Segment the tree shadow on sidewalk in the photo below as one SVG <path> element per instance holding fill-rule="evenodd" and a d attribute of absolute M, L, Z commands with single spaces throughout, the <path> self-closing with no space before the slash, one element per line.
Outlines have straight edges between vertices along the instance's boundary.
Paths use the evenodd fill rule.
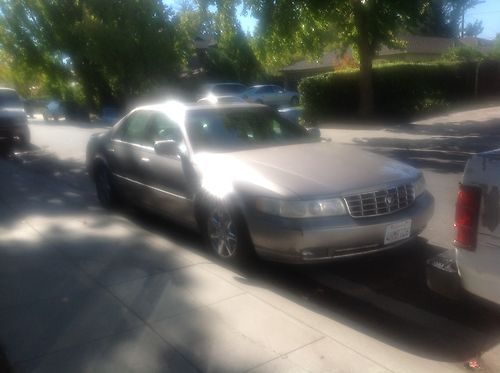
<path fill-rule="evenodd" d="M 500 148 L 500 121 L 495 119 L 481 122 L 469 121 L 454 123 L 416 124 L 391 128 L 386 130 L 389 136 L 365 138 L 361 136 L 354 139 L 354 143 L 376 153 L 405 162 L 415 167 L 442 173 L 455 173 L 463 171 L 466 161 L 473 154 Z M 428 138 L 418 139 L 390 137 L 391 133 L 397 134 L 420 135 L 428 136 Z"/>
<path fill-rule="evenodd" d="M 10 269 L 13 279 L 20 279 L 22 273 L 31 273 L 31 277 L 19 282 L 17 291 L 29 295 L 32 306 L 22 316 L 34 317 L 34 322 L 22 328 L 1 328 L 7 353 L 15 354 L 13 348 L 24 345 L 23 349 L 15 351 L 16 363 L 23 356 L 37 357 L 112 336 L 129 343 L 125 333 L 138 327 L 137 317 L 143 320 L 151 315 L 172 282 L 168 279 L 150 292 L 148 280 L 141 283 L 131 302 L 120 303 L 127 313 L 125 318 L 112 304 L 105 289 L 158 276 L 185 265 L 179 258 L 184 250 L 200 256 L 209 264 L 221 265 L 206 252 L 199 236 L 155 215 L 129 208 L 117 214 L 105 212 L 98 208 L 84 171 L 72 172 L 72 168 L 83 170 L 83 165 L 49 158 L 21 164 L 15 163 L 0 176 L 10 183 L 11 194 L 2 193 L 2 202 L 12 207 L 0 216 L 1 229 L 14 231 L 22 221 L 37 227 L 37 233 L 47 238 L 54 250 L 48 250 L 37 240 L 31 241 L 14 236 L 0 245 L 2 275 Z M 466 304 L 448 301 L 430 292 L 425 285 L 424 272 L 425 258 L 440 250 L 420 241 L 406 250 L 359 260 L 318 266 L 300 267 L 258 261 L 245 266 L 225 266 L 231 274 L 231 281 L 268 290 L 297 305 L 402 351 L 433 360 L 459 363 L 495 345 L 500 339 L 500 327 L 491 314 Z M 416 323 L 401 312 L 384 308 L 382 303 L 372 302 L 319 282 L 315 275 L 321 271 L 361 285 L 361 288 L 432 315 L 454 320 L 474 332 L 460 335 L 432 323 Z M 185 331 L 187 339 L 199 341 L 198 345 L 210 350 L 213 337 L 209 329 L 194 326 Z M 27 304 L 28 299 L 17 298 L 10 292 L 13 302 L 0 309 L 10 316 L 2 319 L 17 327 L 26 319 L 16 317 L 9 311 Z M 110 317 L 109 330 L 101 323 L 101 333 L 95 328 L 93 319 L 80 320 L 87 311 L 90 316 L 103 312 Z M 56 309 L 51 302 L 70 297 L 68 312 L 55 319 L 49 315 Z M 79 274 L 76 279 L 63 269 L 51 279 L 45 276 L 62 261 L 63 265 Z M 148 301 L 150 313 L 140 315 L 133 310 Z M 42 267 L 38 266 L 40 250 L 51 257 Z M 47 289 L 34 295 L 27 290 L 35 283 Z M 192 279 L 188 276 L 180 276 L 181 289 L 188 288 Z M 62 342 L 68 334 L 77 336 L 76 343 Z M 163 238 L 159 246 L 148 239 L 153 235 Z M 177 353 L 166 346 L 164 352 L 171 359 Z M 189 308 L 193 300 L 187 296 L 182 301 Z M 115 325 L 110 321 L 114 315 L 121 315 Z M 67 284 L 67 288 L 53 288 L 56 283 Z M 427 144 L 411 144 L 416 151 Z M 202 319 L 201 325 L 210 325 L 211 319 Z M 197 367 L 208 371 L 210 362 Z M 477 340 L 477 334 L 488 336 L 487 340 Z M 84 364 L 82 355 L 77 355 L 76 360 Z M 459 163 L 460 159 L 446 158 Z"/>

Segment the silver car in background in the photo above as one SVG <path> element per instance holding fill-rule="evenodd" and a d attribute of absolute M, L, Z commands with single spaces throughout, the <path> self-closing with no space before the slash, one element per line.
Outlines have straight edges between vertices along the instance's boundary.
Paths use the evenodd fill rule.
<path fill-rule="evenodd" d="M 294 91 L 289 91 L 277 85 L 257 85 L 251 87 L 240 95 L 241 97 L 247 101 L 253 103 L 258 103 L 270 106 L 280 107 L 281 106 L 297 106 L 299 103 L 299 94 Z"/>
<path fill-rule="evenodd" d="M 419 234 L 425 227 L 433 213 L 433 197 L 426 190 L 422 173 L 413 167 L 352 147 L 331 143 L 313 135 L 304 128 L 283 118 L 270 108 L 253 104 L 186 104 L 172 102 L 164 104 L 140 107 L 131 112 L 111 129 L 90 139 L 87 151 L 87 161 L 89 172 L 95 182 L 99 199 L 103 205 L 110 206 L 118 202 L 128 202 L 147 207 L 172 219 L 202 232 L 213 251 L 223 260 L 234 261 L 246 258 L 254 253 L 271 260 L 299 263 L 326 261 L 369 254 L 401 246 Z"/>

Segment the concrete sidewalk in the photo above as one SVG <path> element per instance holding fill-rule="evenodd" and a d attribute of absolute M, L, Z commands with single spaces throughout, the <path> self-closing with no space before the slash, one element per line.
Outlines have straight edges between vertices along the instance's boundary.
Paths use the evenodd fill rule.
<path fill-rule="evenodd" d="M 159 235 L 127 215 L 110 213 L 99 208 L 88 180 L 75 171 L 70 183 L 65 183 L 66 176 L 39 167 L 36 163 L 23 165 L 10 160 L 0 160 L 0 344 L 14 370 L 22 372 L 244 372 L 447 372 L 464 371 L 461 357 L 447 352 L 466 349 L 488 351 L 489 362 L 495 362 L 495 350 L 487 340 L 482 347 L 483 336 L 472 330 L 392 299 L 386 299 L 367 289 L 356 287 L 344 280 L 319 273 L 315 281 L 333 283 L 336 292 L 331 305 L 314 303 L 311 295 L 292 291 L 278 283 L 275 277 L 260 277 L 251 271 L 224 267 L 206 254 L 198 237 L 168 223 Z M 354 302 L 359 312 L 346 312 L 346 308 L 335 306 L 343 302 Z M 396 136 L 403 140 L 421 140 L 404 133 Z M 493 372 L 499 364 L 482 370 Z M 380 132 L 381 139 L 390 136 L 387 132 Z M 345 133 L 345 139 L 337 137 L 336 141 L 349 142 Z"/>
<path fill-rule="evenodd" d="M 158 235 L 150 233 L 123 217 L 108 213 L 93 205 L 91 196 L 32 172 L 15 163 L 1 160 L 0 171 L 0 341 L 8 359 L 17 372 L 140 372 L 191 371 L 320 372 L 345 371 L 368 372 L 396 371 L 400 372 L 459 371 L 459 364 L 446 362 L 418 351 L 411 351 L 373 330 L 364 330 L 346 315 L 336 314 L 335 310 L 323 309 L 276 288 L 272 284 L 255 282 L 215 263 L 197 248 L 197 240 L 184 242 Z"/>

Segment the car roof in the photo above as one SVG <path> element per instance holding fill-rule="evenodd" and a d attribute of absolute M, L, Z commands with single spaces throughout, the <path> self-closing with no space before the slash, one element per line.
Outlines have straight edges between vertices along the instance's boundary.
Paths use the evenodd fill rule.
<path fill-rule="evenodd" d="M 154 110 L 164 112 L 170 112 L 171 110 L 188 111 L 194 111 L 204 109 L 216 110 L 223 109 L 246 108 L 266 108 L 267 106 L 260 104 L 255 103 L 241 102 L 219 103 L 215 104 L 207 102 L 193 103 L 186 103 L 179 101 L 169 101 L 157 104 L 140 106 L 133 110 Z"/>

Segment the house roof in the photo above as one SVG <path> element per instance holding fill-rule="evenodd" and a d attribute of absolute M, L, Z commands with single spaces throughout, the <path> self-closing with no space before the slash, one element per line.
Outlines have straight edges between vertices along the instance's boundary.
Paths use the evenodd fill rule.
<path fill-rule="evenodd" d="M 459 39 L 460 43 L 467 46 L 472 47 L 483 53 L 486 53 L 490 51 L 494 48 L 495 42 L 494 40 L 483 39 L 483 38 L 466 37 Z"/>
<path fill-rule="evenodd" d="M 468 45 L 474 47 L 483 52 L 490 50 L 494 46 L 494 41 L 478 38 L 465 38 L 461 39 L 412 35 L 401 35 L 399 39 L 405 42 L 405 46 L 400 49 L 383 46 L 376 56 L 380 57 L 405 54 L 414 55 L 432 55 L 439 56 L 445 53 L 451 48 L 460 44 Z M 313 61 L 309 60 L 301 60 L 283 68 L 282 72 L 299 72 L 312 71 L 316 72 L 331 71 L 347 54 L 352 56 L 352 52 L 349 48 L 346 53 L 342 54 L 339 50 L 324 53 L 319 59 Z"/>
<path fill-rule="evenodd" d="M 451 38 L 435 37 L 412 35 L 404 35 L 399 38 L 406 44 L 403 48 L 399 49 L 385 46 L 379 51 L 378 56 L 386 56 L 400 54 L 420 54 L 439 55 L 443 54 L 457 43 L 456 39 Z"/>
<path fill-rule="evenodd" d="M 207 49 L 209 48 L 217 45 L 217 43 L 215 39 L 211 37 L 200 36 L 196 36 L 194 39 L 194 45 L 196 49 Z"/>
<path fill-rule="evenodd" d="M 282 71 L 287 72 L 295 72 L 311 70 L 319 70 L 317 71 L 326 70 L 332 70 L 335 65 L 336 64 L 341 61 L 342 57 L 346 55 L 347 53 L 351 54 L 350 50 L 343 54 L 339 51 L 331 51 L 323 54 L 319 59 L 315 60 L 301 60 L 283 68 Z"/>

